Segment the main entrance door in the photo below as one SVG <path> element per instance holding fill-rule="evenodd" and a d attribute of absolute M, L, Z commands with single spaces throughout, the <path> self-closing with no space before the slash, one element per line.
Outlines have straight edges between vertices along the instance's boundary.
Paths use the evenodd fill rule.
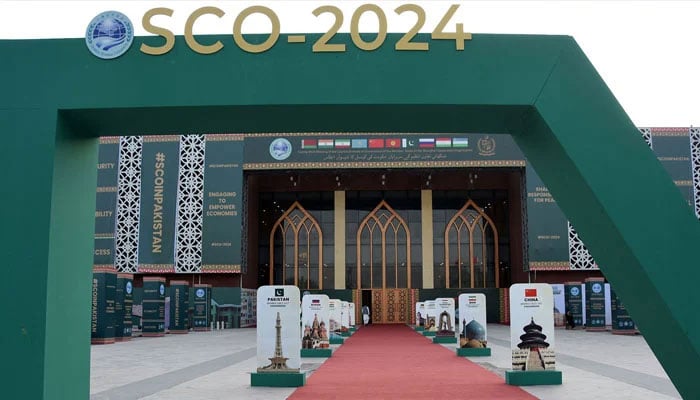
<path fill-rule="evenodd" d="M 371 308 L 372 316 L 373 323 L 409 323 L 411 315 L 410 296 L 410 289 L 377 289 L 372 291 L 372 304 Z"/>

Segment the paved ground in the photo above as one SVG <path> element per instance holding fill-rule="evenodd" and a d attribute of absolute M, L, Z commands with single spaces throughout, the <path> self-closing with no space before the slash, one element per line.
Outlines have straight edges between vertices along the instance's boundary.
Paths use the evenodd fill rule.
<path fill-rule="evenodd" d="M 173 399 L 249 399 L 282 400 L 291 394 L 295 389 L 250 387 L 249 373 L 256 369 L 256 329 L 231 330 L 172 335 L 160 338 L 136 338 L 129 342 L 92 346 L 91 400 Z M 557 368 L 563 373 L 563 386 L 523 387 L 530 393 L 544 400 L 565 399 L 569 400 L 590 398 L 650 400 L 681 398 L 644 340 L 642 336 L 620 336 L 605 332 L 566 331 L 557 329 L 556 334 Z M 489 345 L 492 349 L 492 357 L 475 357 L 470 359 L 502 377 L 510 365 L 509 327 L 500 325 L 488 325 Z M 311 374 L 325 359 L 302 358 L 302 369 Z M 443 345 L 453 350 L 455 345 Z"/>

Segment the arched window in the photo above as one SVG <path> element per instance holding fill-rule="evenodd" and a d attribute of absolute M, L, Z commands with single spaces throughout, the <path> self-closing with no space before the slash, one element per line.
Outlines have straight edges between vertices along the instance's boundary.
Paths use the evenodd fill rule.
<path fill-rule="evenodd" d="M 447 288 L 473 288 L 498 287 L 499 283 L 498 270 L 499 261 L 498 248 L 498 233 L 495 225 L 490 217 L 470 199 L 466 203 L 450 220 L 445 229 L 445 275 Z"/>
<path fill-rule="evenodd" d="M 273 226 L 270 235 L 270 284 L 296 285 L 301 289 L 322 289 L 322 231 L 316 220 L 298 202 L 294 202 L 289 208 L 276 222 Z"/>
<path fill-rule="evenodd" d="M 358 226 L 357 237 L 358 288 L 368 289 L 373 288 L 410 288 L 411 277 L 410 272 L 410 232 L 407 224 L 401 216 L 383 200 L 382 200 L 366 218 Z"/>

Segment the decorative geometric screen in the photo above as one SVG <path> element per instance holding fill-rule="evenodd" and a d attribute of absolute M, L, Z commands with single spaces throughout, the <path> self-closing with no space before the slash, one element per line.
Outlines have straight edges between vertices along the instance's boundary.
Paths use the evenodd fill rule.
<path fill-rule="evenodd" d="M 700 128 L 690 128 L 690 143 L 692 162 L 692 171 L 694 195 L 694 208 L 696 217 L 700 218 Z"/>
<path fill-rule="evenodd" d="M 176 229 L 175 256 L 175 269 L 177 273 L 186 273 L 201 272 L 202 252 L 203 201 L 204 179 L 205 141 L 204 135 L 182 135 L 180 139 L 179 172 L 178 183 Z"/>
<path fill-rule="evenodd" d="M 138 136 L 120 137 L 118 174 L 117 207 L 115 243 L 115 267 L 118 272 L 131 273 L 136 273 L 138 264 L 138 245 L 141 187 L 141 166 L 143 138 Z"/>

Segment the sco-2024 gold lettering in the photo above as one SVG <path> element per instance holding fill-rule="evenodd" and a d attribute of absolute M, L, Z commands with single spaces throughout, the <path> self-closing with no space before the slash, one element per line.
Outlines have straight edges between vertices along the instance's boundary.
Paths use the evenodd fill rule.
<path fill-rule="evenodd" d="M 280 19 L 272 9 L 262 6 L 252 6 L 243 10 L 236 16 L 233 26 L 233 39 L 238 47 L 249 53 L 261 53 L 271 49 L 278 42 L 280 35 Z M 381 47 L 387 38 L 387 18 L 382 8 L 374 4 L 364 4 L 354 11 L 351 18 L 350 33 L 353 44 L 358 48 L 365 51 L 372 51 Z M 142 42 L 140 49 L 143 53 L 151 55 L 160 55 L 168 53 L 175 45 L 175 36 L 172 31 L 166 28 L 154 25 L 151 21 L 154 16 L 163 16 L 172 17 L 174 9 L 161 7 L 151 9 L 144 14 L 142 20 L 143 28 L 148 32 L 162 37 L 165 41 L 161 46 L 152 46 Z M 417 42 L 413 40 L 426 21 L 426 14 L 423 8 L 414 4 L 403 4 L 393 11 L 399 15 L 406 13 L 415 14 L 416 20 L 412 28 L 395 43 L 394 48 L 399 51 L 429 51 L 429 42 Z M 312 46 L 312 52 L 346 52 L 346 45 L 341 43 L 330 43 L 341 27 L 344 19 L 342 10 L 332 5 L 322 5 L 311 12 L 317 17 L 323 14 L 331 14 L 335 20 L 326 33 L 319 37 Z M 194 23 L 203 15 L 214 15 L 220 18 L 226 13 L 218 7 L 206 6 L 197 9 L 190 14 L 185 24 L 184 37 L 189 48 L 200 54 L 213 54 L 221 50 L 225 45 L 218 40 L 210 44 L 201 44 L 193 34 Z M 463 24 L 457 22 L 455 32 L 445 32 L 447 25 L 460 6 L 454 3 L 446 12 L 431 34 L 431 40 L 454 40 L 456 50 L 464 50 L 464 42 L 471 39 L 471 33 L 464 32 Z M 255 44 L 248 42 L 242 33 L 243 21 L 252 14 L 262 14 L 270 20 L 272 27 L 270 34 L 264 42 Z M 360 35 L 359 28 L 360 19 L 367 13 L 372 14 L 378 19 L 378 32 L 373 40 L 367 41 Z M 287 43 L 305 43 L 305 35 L 289 35 Z"/>

